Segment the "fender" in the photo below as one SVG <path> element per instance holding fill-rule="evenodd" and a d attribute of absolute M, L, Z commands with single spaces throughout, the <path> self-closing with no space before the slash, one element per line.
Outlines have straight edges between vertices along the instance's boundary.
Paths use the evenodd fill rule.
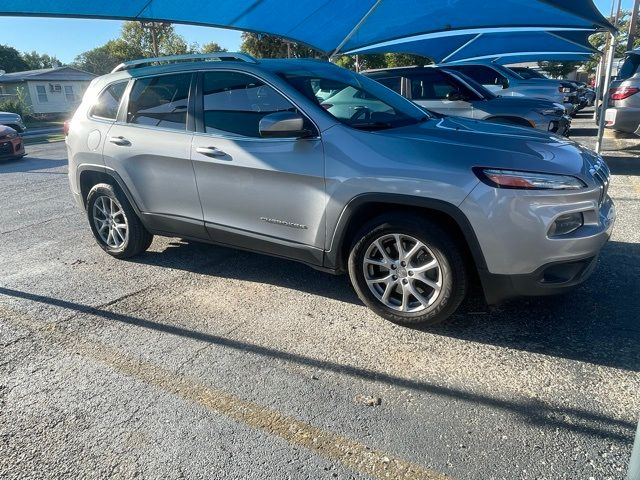
<path fill-rule="evenodd" d="M 479 273 L 487 271 L 486 262 L 473 228 L 465 215 L 457 206 L 441 200 L 409 195 L 385 193 L 369 193 L 356 196 L 345 206 L 338 220 L 330 245 L 330 249 L 325 252 L 324 267 L 338 271 L 342 270 L 345 263 L 342 252 L 346 234 L 353 214 L 361 207 L 367 204 L 377 203 L 424 208 L 437 211 L 448 216 L 456 223 L 463 235 Z"/>
<path fill-rule="evenodd" d="M 80 164 L 76 170 L 77 172 L 79 185 L 82 185 L 80 180 L 83 172 L 88 171 L 98 172 L 99 173 L 104 174 L 112 178 L 125 195 L 130 204 L 138 216 L 142 218 L 142 213 L 125 183 L 116 171 L 103 165 L 93 164 Z M 86 209 L 86 199 L 82 197 L 82 202 Z"/>

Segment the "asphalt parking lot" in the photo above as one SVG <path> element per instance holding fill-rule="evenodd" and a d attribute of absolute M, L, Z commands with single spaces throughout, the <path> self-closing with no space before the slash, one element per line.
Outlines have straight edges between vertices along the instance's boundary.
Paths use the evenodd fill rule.
<path fill-rule="evenodd" d="M 401 328 L 378 318 L 358 301 L 345 277 L 335 277 L 292 262 L 170 238 L 156 238 L 149 252 L 131 261 L 118 261 L 104 254 L 95 243 L 82 212 L 73 204 L 67 182 L 64 143 L 31 146 L 27 158 L 0 166 L 0 478 L 195 478 L 254 479 L 441 478 L 442 474 L 461 479 L 620 479 L 625 474 L 640 406 L 640 142 L 610 141 L 619 150 L 605 153 L 614 174 L 610 193 L 619 208 L 616 228 L 590 281 L 572 293 L 561 297 L 513 301 L 491 310 L 473 296 L 449 326 L 429 330 Z M 586 112 L 573 122 L 575 139 L 592 145 L 596 128 Z"/>

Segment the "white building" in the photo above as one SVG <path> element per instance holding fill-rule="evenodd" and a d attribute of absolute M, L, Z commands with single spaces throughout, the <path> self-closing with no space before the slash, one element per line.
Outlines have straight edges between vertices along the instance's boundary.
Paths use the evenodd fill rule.
<path fill-rule="evenodd" d="M 23 87 L 32 113 L 37 114 L 59 114 L 72 112 L 76 109 L 84 93 L 90 82 L 96 75 L 71 67 L 52 68 L 1 74 L 0 79 L 0 105 L 3 100 L 15 98 L 18 88 Z"/>

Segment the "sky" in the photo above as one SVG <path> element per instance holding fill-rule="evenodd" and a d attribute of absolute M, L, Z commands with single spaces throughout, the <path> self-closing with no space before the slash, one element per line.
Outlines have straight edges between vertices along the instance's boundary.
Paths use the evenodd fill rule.
<path fill-rule="evenodd" d="M 104 44 L 109 40 L 119 37 L 120 27 L 122 22 L 109 20 L 64 19 L 46 18 L 16 17 L 0 17 L 0 44 L 10 45 L 19 50 L 29 52 L 33 50 L 55 56 L 64 63 L 70 63 L 78 54 Z M 213 41 L 230 51 L 238 51 L 241 40 L 239 31 L 182 25 L 176 25 L 176 31 L 185 38 L 188 43 L 196 42 L 202 44 Z M 610 13 L 612 0 L 595 0 L 595 4 L 606 17 Z M 622 0 L 622 9 L 630 9 L 634 0 Z"/>

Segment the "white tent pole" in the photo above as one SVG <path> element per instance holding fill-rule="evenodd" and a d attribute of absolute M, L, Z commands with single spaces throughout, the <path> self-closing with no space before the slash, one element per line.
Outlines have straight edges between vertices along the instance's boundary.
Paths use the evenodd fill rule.
<path fill-rule="evenodd" d="M 605 79 L 602 90 L 602 101 L 599 116 L 598 133 L 595 151 L 599 154 L 602 150 L 602 146 L 605 124 L 605 115 L 609 100 L 609 86 L 610 84 L 617 40 L 615 33 L 610 33 L 610 46 L 608 54 L 605 75 Z M 614 26 L 617 28 L 621 7 L 621 0 L 617 0 L 617 11 Z"/>
<path fill-rule="evenodd" d="M 382 0 L 376 0 L 376 1 L 367 12 L 354 27 L 337 47 L 334 51 L 330 56 L 330 60 L 336 56 L 341 50 L 344 46 L 353 36 L 361 27 L 366 21 L 374 12 L 378 7 L 381 4 Z"/>
<path fill-rule="evenodd" d="M 639 421 L 634 444 L 631 456 L 628 473 L 627 474 L 627 480 L 640 480 L 640 421 Z"/>

